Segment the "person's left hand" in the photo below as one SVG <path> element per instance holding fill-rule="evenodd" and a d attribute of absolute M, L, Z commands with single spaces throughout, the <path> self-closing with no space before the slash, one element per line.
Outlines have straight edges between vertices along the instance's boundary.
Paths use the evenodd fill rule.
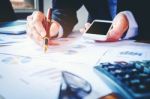
<path fill-rule="evenodd" d="M 127 18 L 123 13 L 119 13 L 118 16 L 117 14 L 113 21 L 112 25 L 108 31 L 107 36 L 107 40 L 105 41 L 118 41 L 123 35 L 127 30 L 129 26 L 129 23 Z"/>
<path fill-rule="evenodd" d="M 117 14 L 112 23 L 112 25 L 108 31 L 106 36 L 106 40 L 104 40 L 109 42 L 110 40 L 110 42 L 117 41 L 120 39 L 127 30 L 129 26 L 129 23 L 127 18 L 123 13 L 119 13 L 118 16 Z M 82 28 L 81 27 L 80 32 L 83 33 L 89 28 L 91 24 L 90 23 L 86 23 L 84 28 Z"/>

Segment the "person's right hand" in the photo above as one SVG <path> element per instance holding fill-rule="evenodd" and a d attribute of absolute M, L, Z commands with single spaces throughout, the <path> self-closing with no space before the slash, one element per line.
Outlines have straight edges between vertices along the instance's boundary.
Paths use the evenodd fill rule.
<path fill-rule="evenodd" d="M 87 23 L 89 22 L 85 23 L 84 27 L 79 30 L 81 33 L 85 33 L 89 28 L 91 25 L 91 23 Z"/>
<path fill-rule="evenodd" d="M 27 17 L 27 35 L 32 39 L 38 44 L 42 46 L 43 42 L 43 39 L 46 35 L 46 31 L 44 25 L 44 24 L 46 20 L 45 21 L 46 16 L 42 13 L 38 11 L 34 11 L 36 12 L 33 12 L 33 14 Z M 50 32 L 49 36 L 50 34 L 50 38 L 56 36 L 59 30 L 60 26 L 61 25 L 57 22 L 53 20 L 52 19 L 51 27 L 49 31 L 50 31 L 49 34 Z"/>

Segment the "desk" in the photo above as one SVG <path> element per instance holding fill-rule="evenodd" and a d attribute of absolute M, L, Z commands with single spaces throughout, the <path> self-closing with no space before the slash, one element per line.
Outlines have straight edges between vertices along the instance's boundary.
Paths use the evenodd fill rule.
<path fill-rule="evenodd" d="M 108 54 L 113 55 L 112 51 L 122 50 L 121 49 L 117 49 L 122 47 L 127 46 L 131 49 L 136 47 L 141 48 L 143 47 L 143 50 L 146 50 L 150 48 L 149 44 L 140 43 L 136 43 L 132 40 L 133 41 L 121 41 L 114 43 L 96 43 L 74 35 L 69 36 L 71 37 L 56 40 L 61 44 L 58 46 L 50 46 L 48 53 L 44 55 L 43 49 L 39 47 L 31 41 L 27 39 L 22 40 L 20 43 L 12 44 L 12 46 L 5 46 L 0 48 L 0 98 L 9 99 L 50 99 L 57 99 L 58 97 L 60 87 L 62 80 L 61 75 L 61 71 L 65 70 L 70 72 L 83 78 L 90 83 L 92 87 L 92 91 L 90 95 L 84 98 L 87 99 L 94 99 L 99 97 L 104 96 L 112 92 L 112 90 L 107 87 L 103 80 L 98 77 L 93 70 L 93 66 L 94 66 L 101 61 L 106 61 L 105 55 L 108 53 L 106 57 L 108 57 Z M 145 57 L 150 59 L 150 55 Z"/>

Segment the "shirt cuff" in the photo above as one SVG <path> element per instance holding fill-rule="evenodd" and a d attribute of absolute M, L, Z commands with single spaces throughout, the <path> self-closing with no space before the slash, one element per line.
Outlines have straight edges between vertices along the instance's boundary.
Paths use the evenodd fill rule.
<path fill-rule="evenodd" d="M 127 18 L 129 23 L 129 27 L 127 31 L 125 37 L 124 35 L 123 39 L 130 39 L 134 37 L 138 34 L 138 25 L 134 17 L 134 16 L 131 11 L 122 11 L 124 12 L 119 12 L 121 13 L 125 15 L 126 15 Z"/>

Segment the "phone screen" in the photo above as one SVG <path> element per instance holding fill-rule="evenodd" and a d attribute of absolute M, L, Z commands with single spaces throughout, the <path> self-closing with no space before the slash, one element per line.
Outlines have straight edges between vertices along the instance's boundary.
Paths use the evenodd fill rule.
<path fill-rule="evenodd" d="M 94 21 L 90 27 L 86 32 L 86 33 L 90 34 L 94 34 L 105 35 L 107 34 L 108 30 L 110 27 L 112 23 L 110 22 L 100 22 Z"/>

